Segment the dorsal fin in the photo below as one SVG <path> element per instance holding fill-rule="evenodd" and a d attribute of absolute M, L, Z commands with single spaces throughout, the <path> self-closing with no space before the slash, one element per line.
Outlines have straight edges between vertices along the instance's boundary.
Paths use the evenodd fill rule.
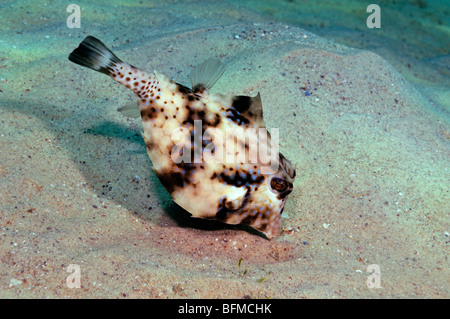
<path fill-rule="evenodd" d="M 210 58 L 199 65 L 193 69 L 190 75 L 190 79 L 193 91 L 202 91 L 205 89 L 210 89 L 217 81 L 221 77 L 225 70 L 224 64 L 220 60 L 216 59 Z"/>
<path fill-rule="evenodd" d="M 257 127 L 264 128 L 265 126 L 263 117 L 263 113 L 261 96 L 259 92 L 255 97 L 243 96 L 234 96 L 232 99 L 232 107 L 241 114 L 246 116 L 254 122 Z"/>

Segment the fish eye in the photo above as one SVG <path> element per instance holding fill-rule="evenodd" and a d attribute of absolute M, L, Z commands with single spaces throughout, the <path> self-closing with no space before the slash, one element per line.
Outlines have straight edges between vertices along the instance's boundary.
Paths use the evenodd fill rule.
<path fill-rule="evenodd" d="M 285 180 L 278 178 L 274 177 L 271 181 L 271 183 L 270 184 L 272 189 L 274 189 L 279 192 L 284 192 L 287 188 L 287 184 Z"/>

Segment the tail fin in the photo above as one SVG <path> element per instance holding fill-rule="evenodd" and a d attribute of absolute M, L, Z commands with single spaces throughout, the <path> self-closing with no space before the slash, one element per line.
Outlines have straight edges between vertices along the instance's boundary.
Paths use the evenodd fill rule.
<path fill-rule="evenodd" d="M 112 53 L 101 41 L 96 38 L 92 36 L 87 36 L 73 52 L 69 55 L 68 59 L 73 62 L 77 64 L 81 65 L 108 75 L 112 75 L 117 64 L 123 62 Z"/>

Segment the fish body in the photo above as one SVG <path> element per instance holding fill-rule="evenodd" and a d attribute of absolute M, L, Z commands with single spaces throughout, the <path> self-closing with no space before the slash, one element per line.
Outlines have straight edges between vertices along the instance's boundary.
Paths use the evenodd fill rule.
<path fill-rule="evenodd" d="M 151 73 L 142 70 L 120 60 L 99 39 L 89 36 L 69 56 L 70 61 L 106 74 L 134 92 L 143 126 L 143 136 L 147 152 L 153 164 L 153 169 L 164 187 L 172 196 L 175 202 L 187 211 L 194 217 L 219 220 L 229 224 L 246 224 L 261 232 L 270 239 L 276 236 L 281 226 L 281 216 L 287 197 L 292 192 L 295 170 L 291 162 L 275 149 L 270 136 L 265 127 L 262 115 L 262 107 L 260 95 L 254 97 L 211 94 L 208 90 L 224 72 L 223 64 L 216 60 L 209 60 L 197 67 L 191 74 L 192 89 L 184 86 L 155 71 Z M 257 150 L 271 155 L 270 167 L 259 157 L 254 155 L 254 145 L 259 145 Z M 132 108 L 126 107 L 121 112 L 129 115 L 135 112 Z"/>

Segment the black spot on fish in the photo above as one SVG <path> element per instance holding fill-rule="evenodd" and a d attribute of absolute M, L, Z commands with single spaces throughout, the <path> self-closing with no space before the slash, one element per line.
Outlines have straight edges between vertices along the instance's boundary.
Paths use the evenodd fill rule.
<path fill-rule="evenodd" d="M 220 203 L 219 203 L 217 212 L 214 218 L 215 219 L 222 221 L 226 223 L 227 221 L 231 216 L 231 214 L 233 214 L 244 209 L 247 205 L 251 197 L 251 189 L 250 187 L 246 187 L 246 194 L 244 195 L 244 199 L 242 203 L 239 207 L 231 207 L 232 205 L 231 203 L 227 202 L 226 198 L 223 198 Z"/>
<path fill-rule="evenodd" d="M 176 83 L 179 92 L 184 94 L 188 94 L 192 92 L 190 88 L 187 87 L 177 83 L 177 85 Z"/>
<path fill-rule="evenodd" d="M 249 173 L 242 172 L 238 172 L 235 174 L 228 175 L 222 172 L 218 176 L 220 181 L 225 183 L 229 185 L 232 185 L 238 187 L 245 185 L 251 185 L 255 184 L 258 185 L 262 183 L 264 181 L 265 177 L 262 175 L 258 176 L 255 178 Z"/>
<path fill-rule="evenodd" d="M 169 193 L 172 194 L 177 187 L 183 187 L 183 186 L 186 181 L 186 177 L 184 174 L 180 173 L 161 173 L 157 175 L 160 181 Z"/>
<path fill-rule="evenodd" d="M 149 108 L 148 108 L 141 110 L 141 116 L 143 121 L 149 120 L 157 117 L 157 113 L 155 108 L 153 107 Z"/>
<path fill-rule="evenodd" d="M 233 211 L 223 206 L 219 208 L 214 218 L 225 223 L 227 219 L 228 220 L 230 215 Z"/>
<path fill-rule="evenodd" d="M 173 172 L 161 173 L 157 174 L 159 179 L 168 192 L 172 194 L 177 188 L 182 188 L 188 185 L 192 185 L 192 177 L 195 172 L 201 164 L 197 163 L 187 163 L 181 162 L 181 163 L 174 164 L 179 168 L 179 172 Z"/>
<path fill-rule="evenodd" d="M 251 98 L 247 96 L 235 96 L 232 103 L 233 108 L 237 111 L 241 113 L 242 113 L 248 110 L 251 104 Z"/>
<path fill-rule="evenodd" d="M 259 215 L 257 214 L 249 214 L 247 211 L 247 216 L 240 222 L 243 224 L 250 225 L 254 224 L 257 219 L 258 219 Z M 268 225 L 263 225 L 262 224 L 263 228 L 258 228 L 258 231 L 263 231 L 267 226 Z"/>
<path fill-rule="evenodd" d="M 249 120 L 244 116 L 242 116 L 239 112 L 232 108 L 227 109 L 227 110 L 230 114 L 227 115 L 227 119 L 228 118 L 234 122 L 239 125 L 248 124 L 249 122 Z"/>
<path fill-rule="evenodd" d="M 193 92 L 195 93 L 199 93 L 199 94 L 203 93 L 206 89 L 206 87 L 202 84 L 198 84 L 193 88 Z"/>
<path fill-rule="evenodd" d="M 257 230 L 261 232 L 263 232 L 267 229 L 268 223 L 264 223 L 262 224 L 261 224 L 260 228 L 259 226 Z"/>
<path fill-rule="evenodd" d="M 216 114 L 215 115 L 215 119 L 212 121 L 207 122 L 208 125 L 212 127 L 216 127 L 221 123 L 221 119 L 220 115 Z"/>

